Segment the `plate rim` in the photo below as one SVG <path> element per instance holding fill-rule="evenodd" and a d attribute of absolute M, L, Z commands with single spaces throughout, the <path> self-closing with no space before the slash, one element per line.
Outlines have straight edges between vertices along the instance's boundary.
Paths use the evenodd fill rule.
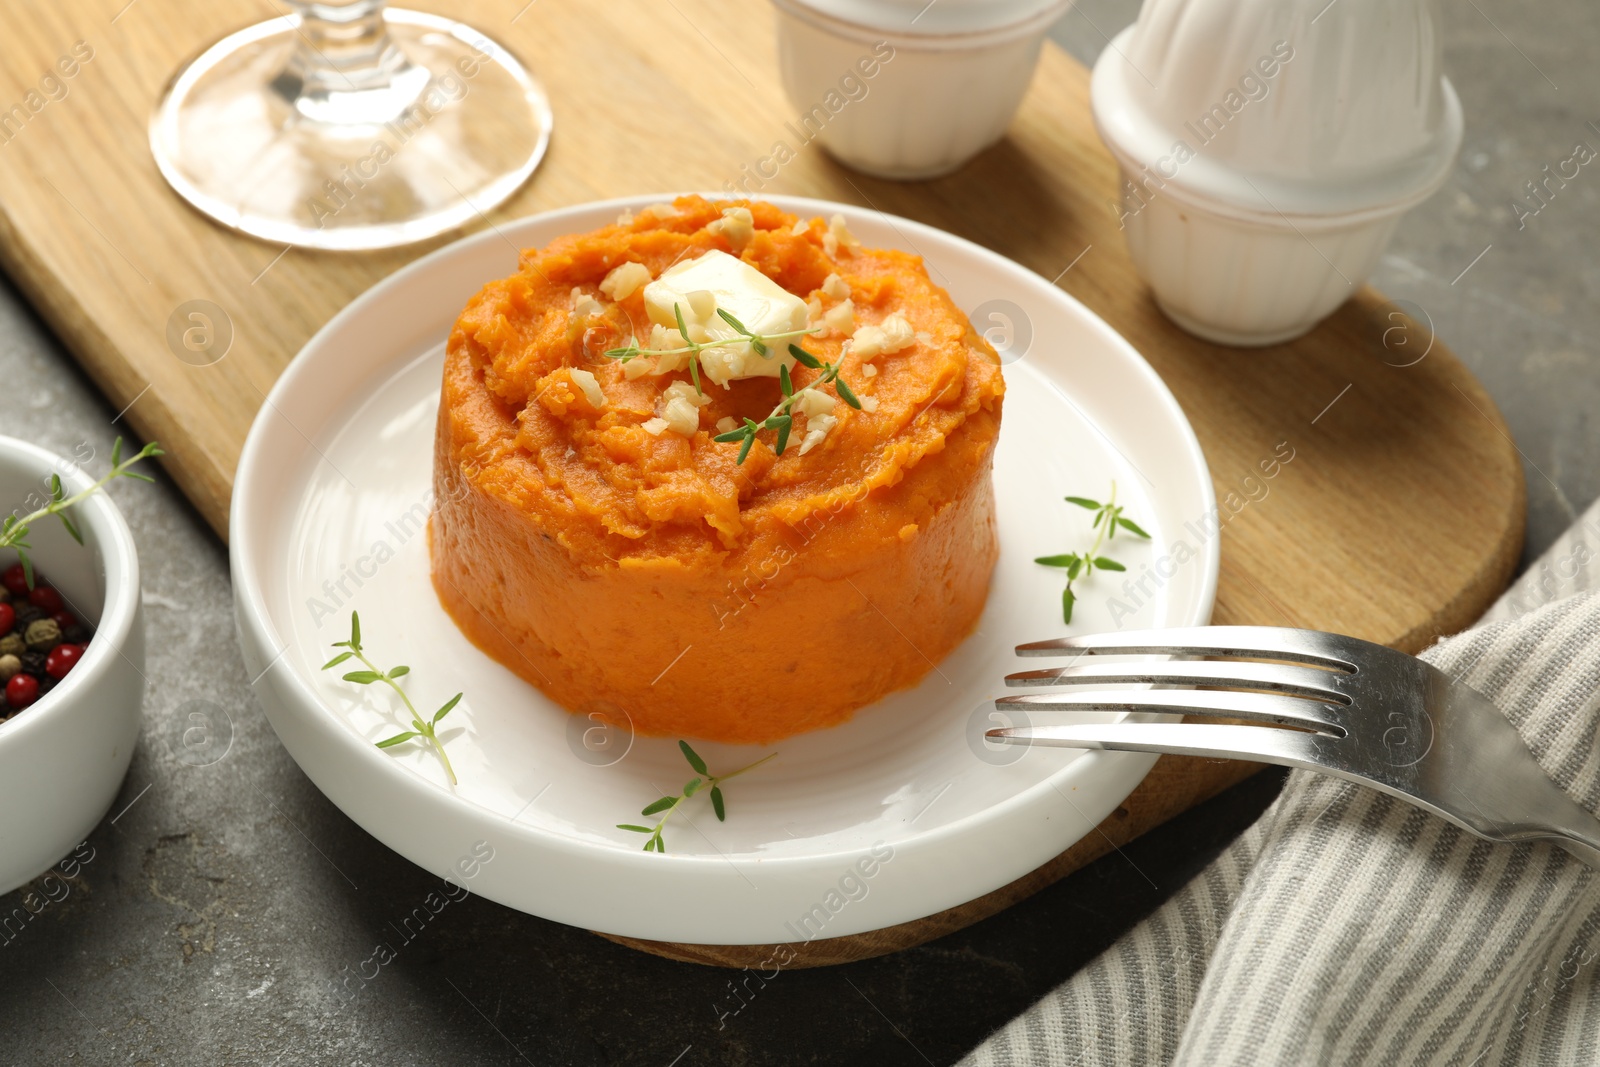
<path fill-rule="evenodd" d="M 452 241 L 383 277 L 343 307 L 308 339 L 277 379 L 252 423 L 239 457 L 230 509 L 230 571 L 233 578 L 236 626 L 248 659 L 263 659 L 260 650 L 288 648 L 268 611 L 259 568 L 247 566 L 258 532 L 250 523 L 249 475 L 262 461 L 270 412 L 278 408 L 314 365 L 305 355 L 384 298 L 385 293 L 471 249 L 503 240 L 522 250 L 508 234 L 527 227 L 547 225 L 570 215 L 637 208 L 694 193 L 664 192 L 581 202 L 497 223 Z M 303 677 L 293 670 L 273 672 L 287 677 L 290 691 L 301 709 L 314 708 L 352 758 L 366 758 L 369 771 L 416 801 L 441 802 L 459 818 L 486 822 L 555 857 L 596 860 L 625 878 L 634 869 L 691 880 L 701 872 L 726 865 L 725 857 L 689 853 L 646 854 L 637 850 L 604 847 L 520 821 L 419 776 L 399 762 L 364 757 L 366 745 L 338 721 Z M 1216 507 L 1214 485 L 1194 428 L 1163 379 L 1128 340 L 1079 300 L 1020 263 L 958 234 L 871 207 L 815 198 L 773 194 L 762 198 L 787 210 L 826 215 L 841 210 L 878 216 L 899 234 L 926 232 L 993 267 L 1027 272 L 1046 284 L 1107 345 L 1120 349 L 1153 398 L 1165 406 L 1183 444 L 1186 461 L 1200 472 L 1202 505 Z M 1091 751 L 1030 786 L 976 812 L 900 840 L 894 845 L 932 851 L 1013 809 L 1033 805 L 1042 793 L 1056 789 L 1063 775 L 1120 770 L 1128 788 L 1117 785 L 1106 811 L 1114 809 L 1142 780 L 1157 758 L 1151 754 Z M 823 852 L 748 858 L 767 869 L 847 866 L 862 854 L 860 849 L 837 849 Z M 267 716 L 285 749 L 329 801 L 393 851 L 424 867 L 409 851 L 372 829 L 311 774 L 283 738 L 284 732 L 269 709 Z M 1213 611 L 1220 568 L 1220 538 L 1212 538 L 1200 547 L 1204 565 L 1199 597 L 1203 625 Z M 1003 888 L 1026 870 L 976 895 L 910 916 L 860 926 L 841 922 L 838 937 L 912 922 Z M 659 940 L 692 940 L 645 929 L 619 915 L 617 923 L 580 922 L 591 929 Z M 698 939 L 701 944 L 747 944 L 750 938 Z M 252 675 L 270 672 L 275 660 L 251 663 Z M 518 910 L 543 915 L 519 904 L 501 901 Z M 709 199 L 729 199 L 723 194 L 700 192 Z M 1089 833 L 1100 820 L 1086 818 Z M 265 711 L 270 703 L 258 692 Z"/>

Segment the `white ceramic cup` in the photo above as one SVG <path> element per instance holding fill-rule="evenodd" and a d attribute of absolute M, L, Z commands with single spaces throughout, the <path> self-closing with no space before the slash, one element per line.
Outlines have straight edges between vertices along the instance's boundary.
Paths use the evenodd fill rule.
<path fill-rule="evenodd" d="M 1029 86 L 1047 29 L 1070 6 L 1071 0 L 1059 0 L 1010 25 L 952 33 L 916 34 L 889 31 L 823 14 L 802 0 L 775 0 L 780 74 L 798 117 L 786 127 L 798 146 L 817 140 L 841 163 L 865 173 L 889 179 L 928 179 L 952 172 L 1002 137 Z"/>
<path fill-rule="evenodd" d="M 72 614 L 95 629 L 83 658 L 51 692 L 0 725 L 0 810 L 8 813 L 0 822 L 0 892 L 7 892 L 45 872 L 83 841 L 110 808 L 126 773 L 139 730 L 144 686 L 144 640 L 138 559 L 130 530 L 108 495 L 99 491 L 74 507 L 70 513 L 85 541 L 80 547 L 55 517 L 33 524 L 28 536 L 34 568 L 60 592 Z M 93 483 L 73 462 L 23 441 L 0 436 L 0 508 L 25 514 L 48 500 L 49 476 L 58 473 L 69 496 Z M 10 552 L 0 552 L 0 568 L 16 562 Z"/>
<path fill-rule="evenodd" d="M 1184 330 L 1218 344 L 1251 347 L 1282 343 L 1303 335 L 1357 292 L 1371 275 L 1407 205 L 1351 216 L 1303 217 L 1251 214 L 1166 193 L 1156 195 L 1122 218 L 1131 257 L 1162 310 Z M 1133 181 L 1137 175 L 1123 164 L 1122 180 Z"/>

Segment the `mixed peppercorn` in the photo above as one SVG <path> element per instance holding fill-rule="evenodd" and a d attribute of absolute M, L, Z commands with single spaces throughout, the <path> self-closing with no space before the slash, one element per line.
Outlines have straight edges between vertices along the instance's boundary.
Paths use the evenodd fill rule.
<path fill-rule="evenodd" d="M 0 722 L 33 704 L 62 681 L 81 659 L 92 632 L 68 610 L 59 592 L 35 573 L 32 589 L 20 563 L 0 573 L 0 689 Z"/>

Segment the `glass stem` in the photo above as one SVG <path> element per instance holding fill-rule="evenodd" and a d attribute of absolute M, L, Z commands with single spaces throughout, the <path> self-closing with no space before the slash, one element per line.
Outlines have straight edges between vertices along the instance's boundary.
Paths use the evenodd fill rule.
<path fill-rule="evenodd" d="M 412 64 L 390 36 L 384 20 L 385 0 L 350 0 L 344 3 L 285 0 L 299 18 L 296 48 L 272 84 L 277 93 L 306 120 L 336 124 L 369 125 L 390 121 L 416 102 L 428 85 L 428 72 Z"/>

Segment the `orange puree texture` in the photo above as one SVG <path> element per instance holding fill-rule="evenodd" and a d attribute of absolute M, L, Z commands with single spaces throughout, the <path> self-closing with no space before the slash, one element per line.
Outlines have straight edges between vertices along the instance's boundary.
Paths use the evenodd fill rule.
<path fill-rule="evenodd" d="M 982 610 L 997 553 L 991 472 L 1004 388 L 997 356 L 913 254 L 842 244 L 832 258 L 825 251 L 826 219 L 794 235 L 795 218 L 766 203 L 684 197 L 669 218 L 650 213 L 523 253 L 517 274 L 489 284 L 468 303 L 449 338 L 437 430 L 431 546 L 434 584 L 446 609 L 474 644 L 574 713 L 601 712 L 646 734 L 759 744 L 844 721 L 856 709 L 920 680 L 972 630 Z M 912 346 L 874 359 L 879 373 L 868 378 L 856 356 L 844 354 L 842 377 L 875 412 L 834 405 L 838 425 L 805 456 L 798 451 L 808 421 L 800 414 L 783 457 L 776 456 L 772 431 L 762 433 L 740 467 L 737 443 L 713 442 L 720 417 L 763 419 L 781 399 L 777 378 L 734 380 L 726 390 L 701 379 L 710 397 L 693 438 L 646 432 L 662 390 L 689 370 L 629 379 L 604 350 L 650 335 L 641 289 L 614 303 L 596 288 L 610 270 L 627 261 L 643 262 L 653 274 L 712 248 L 740 256 L 789 292 L 835 306 L 817 291 L 831 272 L 849 284 L 858 328 L 899 312 L 920 335 Z M 707 227 L 733 204 L 750 208 L 757 231 L 741 250 Z M 847 338 L 833 331 L 803 339 L 821 360 L 837 361 Z M 606 400 L 597 410 L 573 382 L 569 368 L 594 372 Z M 571 296 L 575 286 L 604 305 L 602 317 L 576 320 Z M 797 390 L 820 372 L 794 367 Z"/>

